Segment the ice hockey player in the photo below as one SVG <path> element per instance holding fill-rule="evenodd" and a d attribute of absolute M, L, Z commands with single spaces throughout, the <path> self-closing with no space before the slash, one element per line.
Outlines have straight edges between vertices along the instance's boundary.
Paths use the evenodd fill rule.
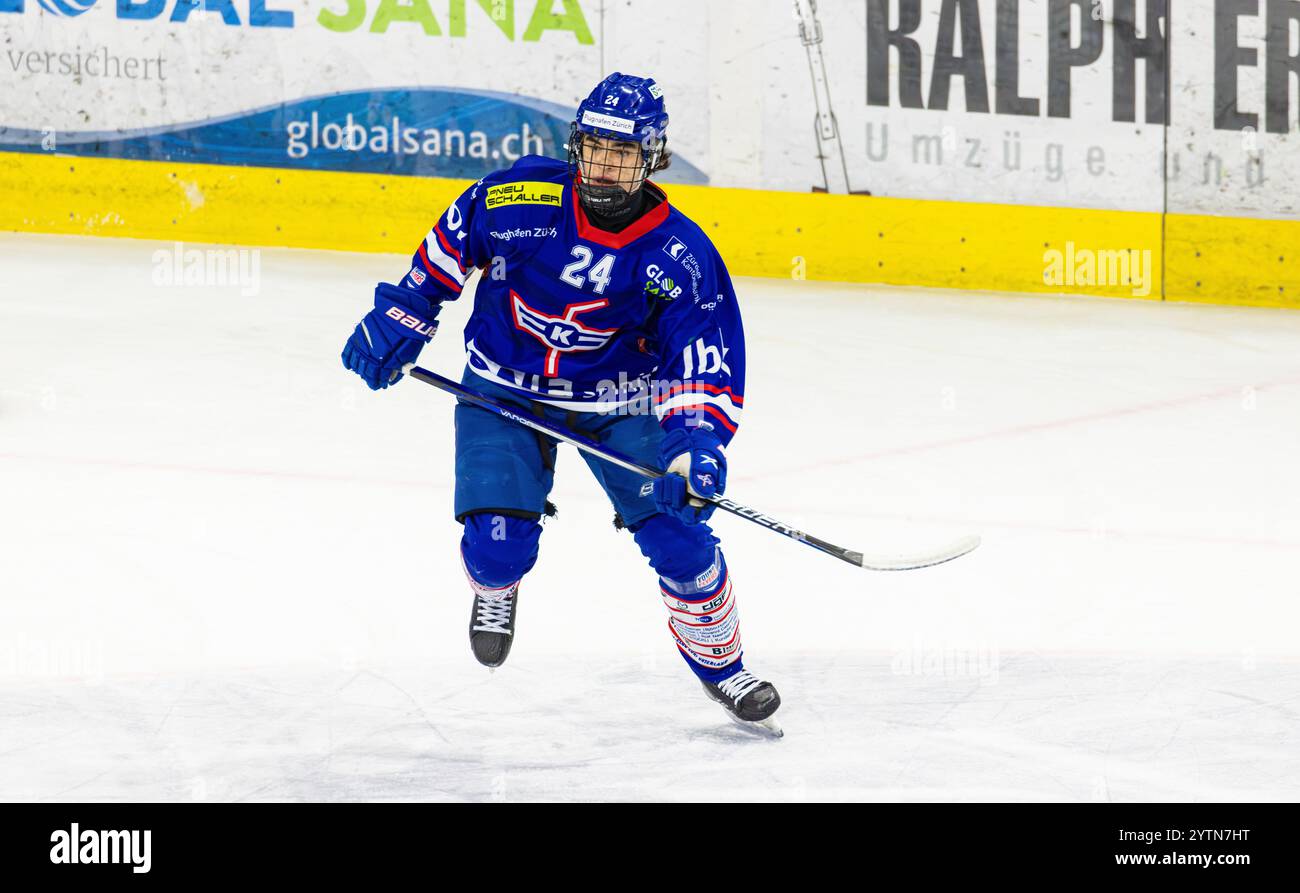
<path fill-rule="evenodd" d="M 737 431 L 743 405 L 744 345 L 741 318 L 728 272 L 712 243 L 647 177 L 669 165 L 663 92 L 654 80 L 615 73 L 600 83 L 580 105 L 570 131 L 567 161 L 532 155 L 481 179 L 449 206 L 425 237 L 400 285 L 377 284 L 374 305 L 345 345 L 342 360 L 375 390 L 391 386 L 434 334 L 440 306 L 461 296 L 471 270 L 482 270 L 464 336 L 468 361 L 462 382 L 498 402 L 512 404 L 670 473 L 654 483 L 584 453 L 584 459 L 615 507 L 615 527 L 625 527 L 657 573 L 675 644 L 708 693 L 740 721 L 776 728 L 772 715 L 781 703 L 775 687 L 744 667 L 738 612 L 729 569 L 707 522 L 714 507 L 694 497 L 723 493 L 728 472 L 724 449 Z M 469 634 L 474 657 L 490 668 L 505 662 L 515 633 L 521 580 L 536 563 L 558 443 L 484 409 L 461 403 L 455 409 L 455 516 L 463 525 L 460 553 L 474 598 Z"/>

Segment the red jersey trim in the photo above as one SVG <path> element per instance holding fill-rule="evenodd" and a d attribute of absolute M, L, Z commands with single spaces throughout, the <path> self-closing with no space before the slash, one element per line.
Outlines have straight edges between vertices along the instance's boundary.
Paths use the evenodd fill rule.
<path fill-rule="evenodd" d="M 678 393 L 689 392 L 704 392 L 719 395 L 726 395 L 736 406 L 743 406 L 744 397 L 733 393 L 730 387 L 718 387 L 706 383 L 698 382 L 675 386 L 657 398 L 656 403 L 662 403 Z"/>
<path fill-rule="evenodd" d="M 576 225 L 579 237 L 606 247 L 618 249 L 623 248 L 642 236 L 647 234 L 666 221 L 670 210 L 670 206 L 665 193 L 657 185 L 647 181 L 644 188 L 652 188 L 664 198 L 657 206 L 620 232 L 614 233 L 601 229 L 590 222 L 581 206 L 581 201 L 576 192 L 576 187 L 570 190 Z"/>
<path fill-rule="evenodd" d="M 459 251 L 452 246 L 437 224 L 435 224 L 434 229 L 440 245 L 446 253 L 453 257 L 457 263 L 463 275 L 466 271 L 466 266 Z"/>
<path fill-rule="evenodd" d="M 727 430 L 734 434 L 738 428 L 728 420 L 718 409 L 706 404 L 693 404 L 688 406 L 678 407 L 673 409 L 666 413 L 664 417 L 666 419 L 672 416 L 683 413 L 687 411 L 701 410 L 713 416 L 724 425 Z"/>
<path fill-rule="evenodd" d="M 437 279 L 450 289 L 458 296 L 462 290 L 462 286 L 452 280 L 444 273 L 438 269 L 429 261 L 423 240 L 418 249 L 418 255 L 421 261 L 428 273 Z"/>

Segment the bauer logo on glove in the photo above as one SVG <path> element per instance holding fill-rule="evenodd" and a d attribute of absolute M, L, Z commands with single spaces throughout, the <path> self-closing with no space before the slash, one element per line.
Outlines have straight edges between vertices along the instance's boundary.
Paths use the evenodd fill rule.
<path fill-rule="evenodd" d="M 400 379 L 402 366 L 416 360 L 423 346 L 429 342 L 437 330 L 436 318 L 441 305 L 412 290 L 381 282 L 375 289 L 375 306 L 357 326 L 346 344 L 341 357 L 345 367 L 356 372 L 373 391 L 386 388 Z"/>
<path fill-rule="evenodd" d="M 400 307 L 392 306 L 384 314 L 402 325 L 414 330 L 417 334 L 431 338 L 436 332 L 437 327 L 436 323 L 426 323 L 418 317 L 412 314 L 404 312 Z"/>

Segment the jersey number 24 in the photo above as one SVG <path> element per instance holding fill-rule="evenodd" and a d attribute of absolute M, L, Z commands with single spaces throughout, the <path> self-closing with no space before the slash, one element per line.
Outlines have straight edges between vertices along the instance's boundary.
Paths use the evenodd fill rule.
<path fill-rule="evenodd" d="M 587 279 L 591 281 L 594 293 L 602 295 L 610 280 L 612 267 L 616 256 L 607 253 L 592 265 L 593 253 L 587 246 L 577 245 L 572 248 L 571 253 L 577 260 L 565 266 L 560 274 L 560 278 L 563 282 L 580 289 L 584 287 Z"/>

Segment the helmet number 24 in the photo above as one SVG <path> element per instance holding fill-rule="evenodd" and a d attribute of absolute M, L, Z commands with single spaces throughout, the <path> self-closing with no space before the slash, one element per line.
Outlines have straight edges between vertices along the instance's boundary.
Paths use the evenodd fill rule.
<path fill-rule="evenodd" d="M 591 281 L 594 293 L 602 295 L 610 280 L 612 267 L 616 257 L 612 254 L 605 254 L 592 266 L 593 253 L 587 246 L 577 245 L 572 248 L 571 254 L 577 260 L 565 266 L 560 274 L 560 280 L 579 289 L 583 288 L 587 279 Z M 587 271 L 584 277 L 583 270 Z"/>

